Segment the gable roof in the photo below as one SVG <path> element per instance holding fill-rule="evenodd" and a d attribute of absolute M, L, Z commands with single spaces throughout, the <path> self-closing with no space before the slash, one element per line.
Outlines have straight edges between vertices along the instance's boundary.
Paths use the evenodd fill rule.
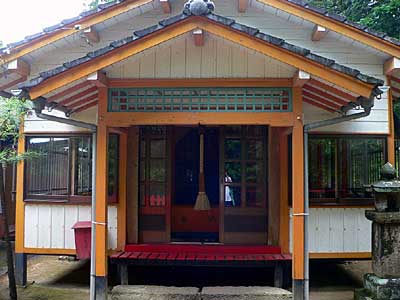
<path fill-rule="evenodd" d="M 0 59 L 5 63 L 23 56 L 46 45 L 78 32 L 72 27 L 77 24 L 81 25 L 80 30 L 82 30 L 90 27 L 122 13 L 146 4 L 150 4 L 154 0 L 116 0 L 105 4 L 101 4 L 98 8 L 81 13 L 79 16 L 62 21 L 59 23 L 46 28 L 41 32 L 27 37 L 23 40 L 10 44 L 5 48 L 0 49 Z M 277 8 L 289 13 L 305 19 L 332 30 L 343 34 L 393 56 L 400 57 L 400 40 L 395 39 L 390 37 L 384 33 L 378 32 L 360 24 L 355 23 L 340 15 L 330 13 L 323 9 L 308 4 L 306 0 L 256 0 L 262 3 Z M 66 26 L 71 26 L 71 29 L 60 30 Z M 350 34 L 355 32 L 355 35 Z"/>
<path fill-rule="evenodd" d="M 232 19 L 211 13 L 201 17 L 189 15 L 184 13 L 165 19 L 154 25 L 141 30 L 135 31 L 132 35 L 120 40 L 115 41 L 105 47 L 89 53 L 85 56 L 65 63 L 54 69 L 40 73 L 40 76 L 20 85 L 22 89 L 29 93 L 32 99 L 42 96 L 58 88 L 56 84 L 51 85 L 50 81 L 55 81 L 69 71 L 68 81 L 72 82 L 121 60 L 133 55 L 164 41 L 196 28 L 200 28 L 215 34 L 227 35 L 237 33 L 241 34 L 242 40 L 246 37 L 261 44 L 268 45 L 270 51 L 264 51 L 265 55 L 273 57 L 273 51 L 286 55 L 286 59 L 290 58 L 291 62 L 283 61 L 300 69 L 299 62 L 305 62 L 302 66 L 308 67 L 311 71 L 327 81 L 334 77 L 342 79 L 344 83 L 343 87 L 353 92 L 356 90 L 356 84 L 362 92 L 358 93 L 365 97 L 382 94 L 378 87 L 384 84 L 382 80 L 363 74 L 359 71 L 339 64 L 333 60 L 314 54 L 310 50 L 288 43 L 282 39 L 260 32 L 259 29 L 241 24 Z M 137 48 L 133 54 L 127 51 L 121 55 L 117 55 L 119 50 L 123 50 L 130 46 L 134 47 L 136 44 Z M 161 35 L 163 33 L 169 34 L 167 39 L 157 38 L 157 34 Z M 78 73 L 79 67 L 87 67 L 85 73 Z M 156 41 L 150 43 L 149 38 L 156 36 Z M 329 75 L 325 70 L 330 70 Z"/>

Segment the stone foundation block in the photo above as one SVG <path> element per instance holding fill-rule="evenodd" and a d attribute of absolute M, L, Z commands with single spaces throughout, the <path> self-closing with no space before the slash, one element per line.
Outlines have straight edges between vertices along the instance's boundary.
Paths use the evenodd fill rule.
<path fill-rule="evenodd" d="M 114 300 L 200 300 L 199 289 L 192 287 L 175 287 L 153 286 L 131 286 L 128 285 L 124 286 L 115 286 L 111 292 L 111 299 Z"/>
<path fill-rule="evenodd" d="M 292 294 L 288 291 L 283 289 L 271 287 L 204 287 L 201 292 L 201 299 L 204 300 L 289 300 L 293 299 Z"/>
<path fill-rule="evenodd" d="M 393 279 L 389 279 L 381 278 L 373 274 L 366 274 L 364 277 L 364 294 L 370 295 L 373 299 L 380 300 L 395 300 L 400 299 L 400 278 Z"/>

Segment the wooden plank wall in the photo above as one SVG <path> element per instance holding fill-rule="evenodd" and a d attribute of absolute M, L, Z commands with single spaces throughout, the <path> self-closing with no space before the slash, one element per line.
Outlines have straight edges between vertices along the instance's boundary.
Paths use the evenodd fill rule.
<path fill-rule="evenodd" d="M 309 221 L 310 253 L 326 253 L 357 252 L 371 252 L 371 222 L 365 218 L 365 208 L 311 208 Z M 292 217 L 290 220 L 290 249 L 292 249 Z"/>
<path fill-rule="evenodd" d="M 25 248 L 65 249 L 75 249 L 75 245 L 74 232 L 72 228 L 75 223 L 79 221 L 91 221 L 91 207 L 82 205 L 63 205 L 41 204 L 25 204 L 25 221 L 24 244 Z M 117 249 L 117 206 L 109 206 L 108 213 L 108 233 L 109 249 Z"/>

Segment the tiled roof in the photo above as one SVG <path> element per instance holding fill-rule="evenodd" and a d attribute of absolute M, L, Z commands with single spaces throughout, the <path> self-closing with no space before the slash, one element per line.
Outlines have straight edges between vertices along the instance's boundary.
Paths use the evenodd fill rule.
<path fill-rule="evenodd" d="M 68 25 L 78 21 L 84 18 L 103 11 L 120 3 L 126 0 L 116 0 L 105 4 L 100 4 L 98 8 L 87 11 L 82 12 L 79 16 L 64 20 L 57 24 L 48 27 L 43 29 L 43 31 L 26 37 L 20 41 L 8 44 L 7 47 L 0 48 L 0 54 L 5 53 L 6 50 L 10 50 L 14 48 L 31 42 L 38 38 L 42 37 L 46 35 L 54 32 Z M 310 10 L 323 16 L 327 17 L 345 24 L 379 38 L 394 44 L 400 47 L 400 40 L 391 37 L 384 33 L 376 31 L 363 25 L 354 22 L 349 20 L 344 16 L 329 12 L 325 9 L 310 5 L 307 0 L 285 0 L 303 8 Z"/>
<path fill-rule="evenodd" d="M 309 4 L 309 0 L 285 0 L 298 6 L 314 12 L 321 15 L 345 24 L 369 34 L 399 46 L 400 46 L 400 40 L 389 36 L 382 32 L 377 31 L 366 26 L 352 21 L 346 17 L 342 15 L 330 12 L 326 9 L 314 6 Z"/>
<path fill-rule="evenodd" d="M 370 84 L 375 85 L 375 94 L 382 94 L 378 87 L 384 83 L 382 80 L 366 75 L 355 69 L 339 64 L 332 60 L 313 53 L 310 50 L 288 43 L 284 40 L 262 32 L 258 29 L 241 24 L 232 19 L 211 13 L 203 16 L 212 21 L 228 27 L 269 43 L 293 53 L 304 57 L 309 60 L 319 63 L 327 67 L 355 78 L 363 82 Z M 171 17 L 161 21 L 157 24 L 134 32 L 133 35 L 120 40 L 114 41 L 105 47 L 89 53 L 86 56 L 67 62 L 60 66 L 51 70 L 40 73 L 40 76 L 19 85 L 20 88 L 27 90 L 41 83 L 47 79 L 103 55 L 112 51 L 120 47 L 141 39 L 146 36 L 190 17 L 188 14 L 184 13 Z"/>

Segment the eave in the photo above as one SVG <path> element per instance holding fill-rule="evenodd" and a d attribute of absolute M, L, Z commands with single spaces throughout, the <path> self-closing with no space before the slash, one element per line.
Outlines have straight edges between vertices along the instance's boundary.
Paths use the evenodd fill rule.
<path fill-rule="evenodd" d="M 393 42 L 394 39 L 390 39 L 385 35 L 379 38 L 378 33 L 374 34 L 367 32 L 366 30 L 373 31 L 363 26 L 349 21 L 342 21 L 336 20 L 332 17 L 318 12 L 304 6 L 304 1 L 272 0 L 256 0 L 261 3 L 270 6 L 311 22 L 317 25 L 319 25 L 343 35 L 354 40 L 374 48 L 395 57 L 400 57 L 400 46 Z"/>
<path fill-rule="evenodd" d="M 64 86 L 125 59 L 138 53 L 196 29 L 201 29 L 215 35 L 231 41 L 237 44 L 256 51 L 299 69 L 333 84 L 340 86 L 353 93 L 368 98 L 375 95 L 377 86 L 383 84 L 375 79 L 364 75 L 356 70 L 347 68 L 325 58 L 314 55 L 309 50 L 289 44 L 279 39 L 261 33 L 256 29 L 237 23 L 234 20 L 211 14 L 204 17 L 187 16 L 181 15 L 160 22 L 165 26 L 158 25 L 152 26 L 136 33 L 136 37 L 129 37 L 130 40 L 119 45 L 117 40 L 114 47 L 109 46 L 100 50 L 95 54 L 81 58 L 82 61 L 67 63 L 52 71 L 43 78 L 39 78 L 21 87 L 29 92 L 30 98 L 34 100 Z"/>
<path fill-rule="evenodd" d="M 97 13 L 91 14 L 88 16 L 80 18 L 74 22 L 68 23 L 68 29 L 55 29 L 55 30 L 39 36 L 31 41 L 12 48 L 10 54 L 0 55 L 0 65 L 10 62 L 41 48 L 74 34 L 90 28 L 95 25 L 141 6 L 153 2 L 153 0 L 126 0 Z M 79 30 L 74 29 L 75 24 L 80 26 Z"/>

